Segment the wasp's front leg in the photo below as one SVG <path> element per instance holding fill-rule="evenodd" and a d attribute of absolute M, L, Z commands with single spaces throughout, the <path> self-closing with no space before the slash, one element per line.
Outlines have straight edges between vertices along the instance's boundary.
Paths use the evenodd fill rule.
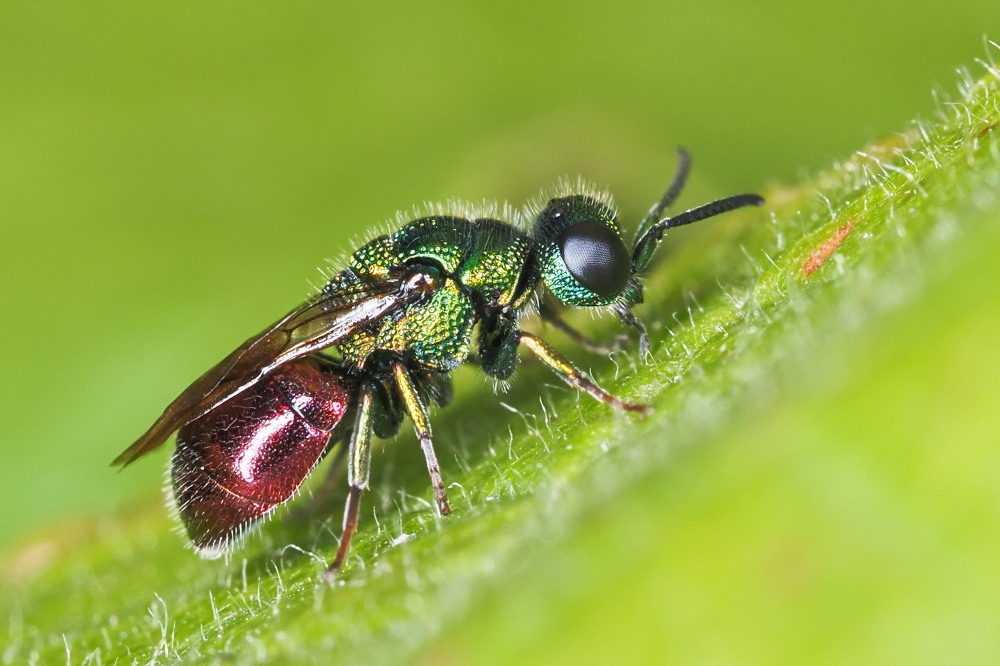
<path fill-rule="evenodd" d="M 551 324 L 556 328 L 562 331 L 574 341 L 588 351 L 598 354 L 610 354 L 622 349 L 629 339 L 629 335 L 623 334 L 616 335 L 609 343 L 602 343 L 587 336 L 577 330 L 563 320 L 549 303 L 543 301 L 538 313 L 544 321 Z"/>
<path fill-rule="evenodd" d="M 596 399 L 622 411 L 636 412 L 644 416 L 652 413 L 652 407 L 648 405 L 626 402 L 611 394 L 601 387 L 585 373 L 577 368 L 557 351 L 535 335 L 520 330 L 516 334 L 519 343 L 527 348 L 566 382 L 575 388 L 586 392 Z"/>

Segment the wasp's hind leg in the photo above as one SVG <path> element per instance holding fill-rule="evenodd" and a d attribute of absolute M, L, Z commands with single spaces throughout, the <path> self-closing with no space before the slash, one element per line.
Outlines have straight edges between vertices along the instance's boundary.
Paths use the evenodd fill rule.
<path fill-rule="evenodd" d="M 652 412 L 652 407 L 648 405 L 626 402 L 611 394 L 600 386 L 585 373 L 577 368 L 558 352 L 538 337 L 523 331 L 516 332 L 518 342 L 527 348 L 566 382 L 575 388 L 586 392 L 594 398 L 619 410 L 635 412 L 645 416 Z"/>
<path fill-rule="evenodd" d="M 375 387 L 365 383 L 360 390 L 354 425 L 349 436 L 346 449 L 347 453 L 349 492 L 345 507 L 342 534 L 336 556 L 325 572 L 328 579 L 334 577 L 341 567 L 347 555 L 352 538 L 357 528 L 361 494 L 368 487 L 370 472 L 372 415 Z"/>
<path fill-rule="evenodd" d="M 416 384 L 402 363 L 397 362 L 393 367 L 393 373 L 407 413 L 420 440 L 421 445 L 435 492 L 437 509 L 441 515 L 448 515 L 451 511 L 446 495 L 443 481 L 437 457 L 433 446 L 431 428 L 426 404 Z"/>

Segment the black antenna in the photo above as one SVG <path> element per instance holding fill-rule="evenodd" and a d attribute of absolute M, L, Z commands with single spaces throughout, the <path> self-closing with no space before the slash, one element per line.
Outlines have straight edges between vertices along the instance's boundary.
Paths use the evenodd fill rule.
<path fill-rule="evenodd" d="M 651 228 L 651 232 L 660 234 L 667 229 L 673 228 L 685 225 L 724 213 L 737 208 L 749 206 L 760 206 L 764 204 L 764 199 L 756 194 L 742 194 L 715 201 L 684 212 L 674 217 L 661 220 Z"/>
<path fill-rule="evenodd" d="M 756 194 L 741 194 L 712 202 L 684 212 L 671 218 L 665 218 L 648 227 L 642 235 L 637 239 L 632 253 L 633 273 L 637 273 L 643 270 L 651 257 L 656 245 L 660 240 L 664 231 L 668 229 L 689 224 L 739 208 L 749 206 L 760 206 L 764 204 L 764 199 Z"/>
<path fill-rule="evenodd" d="M 662 219 L 664 212 L 680 193 L 686 182 L 691 166 L 691 155 L 682 145 L 677 148 L 678 162 L 673 179 L 668 189 L 658 202 L 654 204 L 640 224 L 636 234 L 637 240 L 646 234 L 648 229 Z"/>

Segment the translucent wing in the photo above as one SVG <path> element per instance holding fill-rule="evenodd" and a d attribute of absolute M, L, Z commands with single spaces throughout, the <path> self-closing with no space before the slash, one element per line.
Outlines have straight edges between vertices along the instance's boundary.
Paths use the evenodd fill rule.
<path fill-rule="evenodd" d="M 176 398 L 150 428 L 140 438 L 113 461 L 112 465 L 125 466 L 159 446 L 177 429 L 201 416 L 255 384 L 263 377 L 282 364 L 336 344 L 360 328 L 400 310 L 420 298 L 421 294 L 406 290 L 403 280 L 389 279 L 375 284 L 357 284 L 348 290 L 330 294 L 321 294 L 293 310 L 259 334 L 249 339 L 217 365 L 204 374 Z"/>

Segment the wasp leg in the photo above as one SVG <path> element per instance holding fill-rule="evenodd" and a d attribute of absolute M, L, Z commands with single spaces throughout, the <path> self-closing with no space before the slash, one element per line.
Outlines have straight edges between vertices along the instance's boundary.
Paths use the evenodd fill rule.
<path fill-rule="evenodd" d="M 438 461 L 433 447 L 431 429 L 427 408 L 407 370 L 401 363 L 396 363 L 393 368 L 394 375 L 407 412 L 420 441 L 435 492 L 437 507 L 441 515 L 447 515 L 451 512 L 446 495 Z"/>
<path fill-rule="evenodd" d="M 347 448 L 349 494 L 346 502 L 342 534 L 336 556 L 325 572 L 329 580 L 338 572 L 344 561 L 357 526 L 362 491 L 368 487 L 370 470 L 371 448 L 370 442 L 373 398 L 374 388 L 364 384 L 359 392 L 359 398 L 354 426 L 351 432 Z"/>
<path fill-rule="evenodd" d="M 541 318 L 563 332 L 575 342 L 590 352 L 598 354 L 610 354 L 622 349 L 629 339 L 627 334 L 619 334 L 608 343 L 602 343 L 584 335 L 560 318 L 555 309 L 546 302 L 543 302 L 539 310 Z"/>
<path fill-rule="evenodd" d="M 631 327 L 637 331 L 639 336 L 639 354 L 641 359 L 645 360 L 651 357 L 649 337 L 644 326 L 629 309 L 623 309 L 618 312 L 622 323 Z"/>
<path fill-rule="evenodd" d="M 626 402 L 609 393 L 586 374 L 574 366 L 558 352 L 536 336 L 520 330 L 517 334 L 518 342 L 526 347 L 567 383 L 577 389 L 585 391 L 596 399 L 619 410 L 637 412 L 645 416 L 652 412 L 652 406 Z"/>

